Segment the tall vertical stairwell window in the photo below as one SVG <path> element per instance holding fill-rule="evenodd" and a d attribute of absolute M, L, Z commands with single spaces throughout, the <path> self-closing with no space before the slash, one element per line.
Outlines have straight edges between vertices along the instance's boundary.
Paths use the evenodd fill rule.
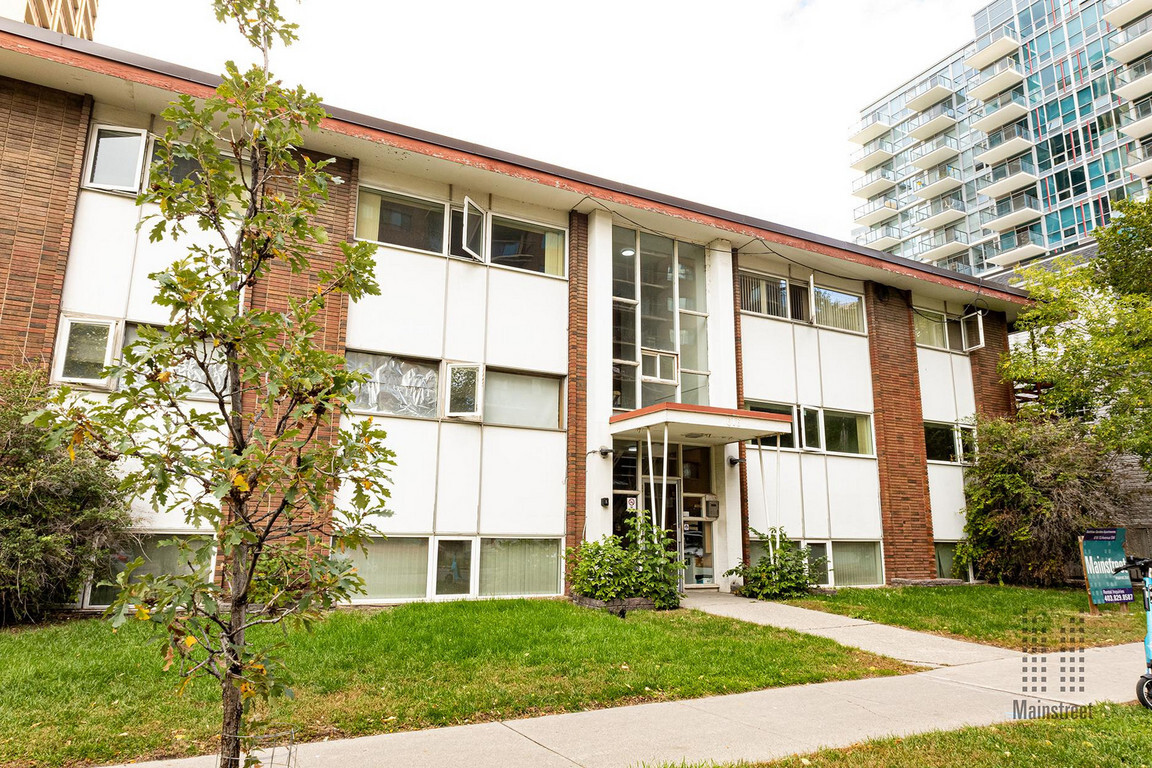
<path fill-rule="evenodd" d="M 709 378 L 707 336 L 706 268 L 705 251 L 702 246 L 621 227 L 613 227 L 613 407 L 624 410 L 666 402 L 707 404 Z"/>

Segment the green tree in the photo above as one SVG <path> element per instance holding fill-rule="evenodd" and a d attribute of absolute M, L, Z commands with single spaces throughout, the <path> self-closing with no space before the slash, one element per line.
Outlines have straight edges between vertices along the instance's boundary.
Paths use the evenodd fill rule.
<path fill-rule="evenodd" d="M 1041 394 L 1036 407 L 1048 413 L 1082 419 L 1109 450 L 1139 455 L 1146 470 L 1152 470 L 1152 261 L 1148 255 L 1152 242 L 1152 203 L 1119 201 L 1112 223 L 1093 232 L 1100 250 L 1095 259 L 1080 263 L 1067 259 L 1025 270 L 1022 277 L 1036 303 L 1018 318 L 1015 328 L 1026 333 L 1023 342 L 1016 344 L 1002 368 L 1007 379 L 1037 385 Z"/>
<path fill-rule="evenodd" d="M 1115 476 L 1113 456 L 1082 422 L 1033 410 L 1023 411 L 1017 419 L 991 419 L 978 421 L 976 462 L 965 470 L 966 511 L 965 539 L 958 553 L 961 563 L 971 563 L 980 577 L 1013 584 L 1054 585 L 1065 582 L 1067 565 L 1079 561 L 1077 536 L 1112 519 L 1126 507 L 1126 494 Z"/>
<path fill-rule="evenodd" d="M 343 357 L 320 344 L 318 316 L 327 302 L 377 293 L 372 245 L 339 243 L 343 256 L 326 265 L 318 260 L 328 234 L 314 222 L 332 184 L 341 182 L 298 148 L 326 115 L 316 95 L 273 79 L 268 62 L 273 44 L 296 41 L 296 26 L 285 22 L 274 0 L 213 0 L 217 19 L 235 24 L 262 60 L 243 71 L 230 61 L 214 94 L 202 100 L 182 96 L 161 114 L 169 129 L 158 142 L 158 160 L 138 204 L 157 206 L 160 214 L 149 224 L 151 240 L 170 238 L 186 243 L 187 255 L 153 277 L 158 285 L 155 301 L 171 313 L 167 327 L 144 327 L 109 373 L 120 383 L 104 404 L 79 401 L 63 390 L 41 418 L 75 446 L 96 443 L 124 465 L 123 489 L 163 510 L 179 510 L 189 523 L 214 532 L 214 537 L 181 552 L 192 572 L 135 578 L 131 566 L 117 577 L 122 591 L 110 610 L 116 624 L 132 619 L 151 622 L 168 634 L 167 654 L 186 678 L 208 674 L 220 681 L 222 701 L 221 766 L 239 767 L 249 705 L 289 691 L 290 677 L 275 656 L 276 646 L 255 644 L 247 632 L 257 624 L 308 623 L 364 586 L 347 559 L 327 552 L 360 545 L 371 529 L 369 516 L 384 513 L 387 473 L 393 454 L 382 446 L 385 433 L 366 419 L 340 429 L 340 419 L 365 377 L 345 370 Z M 251 302 L 272 277 L 289 273 L 309 287 L 278 312 Z M 213 543 L 221 565 L 218 582 L 212 572 Z M 341 491 L 342 510 L 334 511 L 336 491 Z"/>
<path fill-rule="evenodd" d="M 130 521 L 127 504 L 108 461 L 83 448 L 69 452 L 65 446 L 51 446 L 46 431 L 25 421 L 28 416 L 43 407 L 49 392 L 45 372 L 35 368 L 17 368 L 0 371 L 0 623 L 35 621 L 58 604 L 72 602 L 88 578 L 107 576 L 98 570 L 123 540 Z"/>

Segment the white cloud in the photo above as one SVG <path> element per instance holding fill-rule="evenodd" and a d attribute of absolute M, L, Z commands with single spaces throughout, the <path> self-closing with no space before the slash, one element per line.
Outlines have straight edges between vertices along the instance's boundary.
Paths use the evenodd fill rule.
<path fill-rule="evenodd" d="M 289 82 L 300 82 L 335 105 L 640 186 L 844 239 L 852 228 L 850 186 L 847 133 L 862 107 L 972 38 L 972 14 L 986 3 L 969 0 L 884 0 L 716 1 L 590 0 L 580 3 L 503 0 L 485 2 L 383 3 L 360 0 L 306 0 L 301 5 L 282 1 L 284 12 L 301 25 L 301 43 L 273 56 L 274 70 Z M 249 57 L 239 38 L 216 23 L 207 0 L 180 3 L 180 13 L 162 17 L 157 10 L 177 5 L 145 0 L 100 0 L 96 41 L 215 73 L 230 56 L 243 63 Z"/>

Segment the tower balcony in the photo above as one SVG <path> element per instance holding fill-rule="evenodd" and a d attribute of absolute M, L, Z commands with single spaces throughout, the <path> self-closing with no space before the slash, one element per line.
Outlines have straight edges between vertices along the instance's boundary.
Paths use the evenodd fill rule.
<path fill-rule="evenodd" d="M 872 229 L 856 238 L 856 244 L 878 250 L 884 250 L 898 244 L 902 238 L 902 233 L 896 226 L 885 226 Z"/>
<path fill-rule="evenodd" d="M 937 231 L 930 236 L 920 241 L 915 252 L 916 256 L 926 261 L 935 262 L 964 251 L 969 247 L 969 239 L 967 233 L 955 228 Z"/>
<path fill-rule="evenodd" d="M 1124 67 L 1119 68 L 1116 73 L 1116 85 L 1114 93 L 1130 101 L 1152 92 L 1152 55 L 1147 55 Z"/>
<path fill-rule="evenodd" d="M 977 82 L 968 88 L 968 93 L 971 97 L 984 101 L 1023 82 L 1025 76 L 1021 67 L 1014 57 L 1009 56 L 981 70 Z"/>
<path fill-rule="evenodd" d="M 942 102 L 911 119 L 907 125 L 909 135 L 921 140 L 929 138 L 955 125 L 957 121 L 954 109 L 950 103 Z"/>
<path fill-rule="evenodd" d="M 1152 16 L 1145 16 L 1134 23 L 1116 31 L 1108 39 L 1108 56 L 1117 62 L 1125 64 L 1133 61 L 1152 51 L 1152 37 L 1149 33 L 1152 29 Z"/>
<path fill-rule="evenodd" d="M 876 139 L 888 132 L 891 128 L 891 120 L 887 115 L 880 112 L 874 112 L 861 120 L 850 132 L 850 141 L 863 145 Z"/>
<path fill-rule="evenodd" d="M 1047 250 L 1041 234 L 1030 230 L 1019 230 L 1003 236 L 1000 241 L 992 250 L 993 255 L 989 257 L 988 261 L 998 266 L 1005 267 L 1013 265 L 1030 258 L 1044 254 Z"/>
<path fill-rule="evenodd" d="M 866 199 L 870 198 L 895 186 L 896 182 L 895 172 L 888 168 L 878 168 L 855 180 L 852 187 L 852 195 Z"/>
<path fill-rule="evenodd" d="M 1135 148 L 1127 153 L 1126 164 L 1126 170 L 1133 175 L 1143 178 L 1147 178 L 1152 177 L 1152 141 L 1137 145 Z"/>
<path fill-rule="evenodd" d="M 978 192 L 992 198 L 998 198 L 1036 183 L 1037 179 L 1035 166 L 1031 158 L 1027 156 L 1022 156 L 993 166 L 990 172 L 985 176 L 977 180 L 976 187 Z"/>
<path fill-rule="evenodd" d="M 1043 214 L 1038 200 L 1034 195 L 1028 192 L 1020 192 L 1009 197 L 998 200 L 994 208 L 985 213 L 986 221 L 981 223 L 984 228 L 999 232 L 1015 228 L 1025 223 L 1039 218 Z"/>
<path fill-rule="evenodd" d="M 1104 0 L 1103 7 L 1104 12 L 1103 19 L 1116 28 L 1122 27 L 1127 24 L 1152 10 L 1152 0 Z"/>
<path fill-rule="evenodd" d="M 913 178 L 911 182 L 911 186 L 915 194 L 922 199 L 928 200 L 938 196 L 961 186 L 963 182 L 961 170 L 955 166 L 945 164 L 933 168 Z"/>
<path fill-rule="evenodd" d="M 850 167 L 862 171 L 868 171 L 892 158 L 895 154 L 893 146 L 888 140 L 878 139 L 865 145 L 851 156 Z"/>
<path fill-rule="evenodd" d="M 1033 146 L 1034 138 L 1032 133 L 1022 121 L 1005 126 L 991 133 L 974 147 L 974 161 L 988 165 L 993 165 L 1001 161 L 1022 153 Z"/>
<path fill-rule="evenodd" d="M 966 207 L 963 199 L 952 197 L 946 197 L 937 199 L 917 210 L 914 214 L 916 225 L 923 230 L 928 230 L 940 228 L 964 218 L 966 213 Z"/>
<path fill-rule="evenodd" d="M 984 133 L 988 133 L 1009 123 L 1014 122 L 1027 115 L 1029 110 L 1027 97 L 1022 87 L 1003 93 L 987 101 L 972 113 L 973 118 L 972 127 Z"/>
<path fill-rule="evenodd" d="M 937 138 L 923 144 L 914 151 L 912 164 L 919 168 L 926 170 L 941 164 L 955 157 L 960 154 L 959 144 L 956 138 L 949 136 L 938 136 Z"/>
<path fill-rule="evenodd" d="M 875 199 L 856 208 L 854 212 L 854 220 L 857 224 L 869 226 L 879 223 L 895 216 L 898 210 L 898 203 L 895 197 L 886 196 Z"/>
<path fill-rule="evenodd" d="M 909 109 L 919 112 L 941 101 L 955 92 L 950 78 L 942 74 L 937 74 L 923 80 L 905 92 L 905 104 Z"/>
<path fill-rule="evenodd" d="M 1121 107 L 1120 120 L 1120 131 L 1131 138 L 1140 139 L 1152 133 L 1152 97 L 1147 97 L 1138 101 L 1126 104 Z"/>

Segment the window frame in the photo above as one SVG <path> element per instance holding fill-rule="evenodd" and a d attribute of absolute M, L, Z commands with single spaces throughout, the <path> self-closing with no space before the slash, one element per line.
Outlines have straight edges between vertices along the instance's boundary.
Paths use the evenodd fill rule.
<path fill-rule="evenodd" d="M 974 426 L 967 423 L 924 420 L 925 428 L 929 425 L 950 428 L 952 435 L 954 460 L 932 459 L 926 457 L 926 463 L 944 466 L 971 466 L 976 453 L 976 430 Z M 964 436 L 966 432 L 971 438 L 971 452 L 967 450 Z"/>
<path fill-rule="evenodd" d="M 443 365 L 443 397 L 441 411 L 445 418 L 463 420 L 482 421 L 484 400 L 484 378 L 485 368 L 484 364 L 476 362 L 450 361 L 444 360 Z M 475 402 L 476 406 L 475 410 L 466 412 L 453 411 L 451 405 L 452 371 L 458 369 L 472 368 L 477 370 Z"/>
<path fill-rule="evenodd" d="M 86 189 L 109 192 L 129 193 L 134 195 L 140 192 L 143 170 L 145 166 L 145 158 L 152 143 L 152 138 L 148 130 L 101 123 L 93 123 L 90 129 L 90 135 L 82 180 L 82 187 Z M 134 175 L 135 183 L 131 186 L 125 186 L 95 183 L 92 179 L 99 140 L 101 130 L 138 134 L 140 138 L 140 146 L 138 150 Z"/>
<path fill-rule="evenodd" d="M 785 285 L 783 303 L 788 315 L 777 315 L 743 308 L 744 298 L 742 294 L 739 311 L 753 316 L 799 324 L 831 331 L 866 337 L 868 333 L 868 316 L 864 294 L 860 291 L 829 285 L 815 283 L 815 273 L 804 279 L 758 270 L 741 267 L 737 272 L 737 280 L 743 275 L 762 281 L 777 281 Z M 854 330 L 817 322 L 816 293 L 819 289 L 854 297 L 860 300 L 860 308 L 863 330 Z M 809 319 L 797 318 L 792 315 L 793 304 L 792 295 L 793 287 L 801 287 L 807 291 L 806 304 Z"/>
<path fill-rule="evenodd" d="M 117 384 L 110 376 L 99 380 L 65 376 L 64 371 L 71 329 L 74 324 L 105 325 L 109 327 L 109 331 L 105 346 L 104 368 L 111 366 L 116 358 L 116 352 L 122 348 L 124 323 L 123 319 L 73 313 L 61 313 L 60 321 L 56 341 L 56 352 L 52 370 L 52 380 L 57 383 L 65 383 L 111 391 Z"/>
<path fill-rule="evenodd" d="M 489 211 L 487 217 L 488 238 L 485 243 L 488 247 L 488 265 L 494 268 L 511 270 L 516 272 L 537 275 L 550 278 L 567 280 L 569 265 L 569 240 L 570 232 L 567 226 L 558 226 L 522 217 Z M 495 219 L 561 232 L 563 239 L 563 274 L 555 275 L 505 264 L 491 263 L 491 233 Z"/>
<path fill-rule="evenodd" d="M 361 183 L 357 185 L 357 191 L 355 203 L 355 210 L 358 216 L 361 191 L 365 191 L 384 196 L 390 196 L 404 198 L 409 198 L 415 201 L 440 205 L 443 209 L 444 220 L 442 235 L 442 248 L 438 251 L 428 250 L 366 238 L 362 238 L 356 235 L 356 231 L 358 222 L 354 222 L 353 231 L 353 239 L 360 242 L 369 242 L 383 247 L 396 249 L 413 253 L 445 256 L 450 255 L 451 205 L 445 201 L 429 197 L 388 189 L 382 186 Z"/>
<path fill-rule="evenodd" d="M 215 537 L 212 531 L 193 530 L 169 528 L 134 530 L 128 532 L 129 537 L 139 538 L 146 537 L 161 539 L 169 539 L 173 537 L 182 537 L 191 538 L 195 537 L 212 538 L 215 542 Z M 77 596 L 79 601 L 76 605 L 83 610 L 94 609 L 106 609 L 109 604 L 94 604 L 90 601 L 92 589 L 97 585 L 93 578 L 88 578 Z M 216 573 L 219 554 L 219 544 L 214 545 L 209 574 Z"/>
<path fill-rule="evenodd" d="M 679 387 L 681 369 L 679 361 L 679 353 L 645 348 L 640 348 L 639 374 L 639 381 L 644 382 L 669 385 Z M 644 360 L 646 356 L 655 357 L 657 361 L 656 365 L 658 376 L 651 376 L 644 374 Z M 661 377 L 662 370 L 661 359 L 665 357 L 671 358 L 674 370 L 672 380 Z"/>
<path fill-rule="evenodd" d="M 753 406 L 771 406 L 790 409 L 792 447 L 780 446 L 779 450 L 796 452 L 802 450 L 799 435 L 801 427 L 797 415 L 799 406 L 795 404 L 751 398 L 753 399 L 745 399 L 745 408 L 750 411 L 764 413 L 779 413 L 776 411 L 758 410 Z M 773 451 L 777 450 L 774 440 L 763 444 L 764 438 L 756 438 L 745 441 L 748 447 L 767 448 Z"/>
<path fill-rule="evenodd" d="M 393 353 L 346 347 L 344 351 L 345 365 L 347 365 L 347 354 L 352 353 L 397 359 L 409 362 L 429 365 L 437 367 L 437 401 L 435 411 L 435 415 L 428 417 L 405 414 L 395 414 L 377 410 L 366 409 L 353 404 L 349 405 L 349 410 L 355 414 L 373 417 L 408 419 L 426 422 L 440 419 L 442 414 L 442 399 L 444 392 L 440 381 L 444 375 L 444 361 L 433 359 Z"/>
<path fill-rule="evenodd" d="M 959 317 L 963 350 L 966 354 L 985 347 L 985 337 L 983 321 L 983 313 L 979 311 L 974 311 Z M 972 342 L 969 338 L 968 321 L 974 318 L 976 321 L 976 329 L 978 332 L 978 341 Z"/>
<path fill-rule="evenodd" d="M 464 195 L 461 237 L 461 249 L 481 264 L 488 263 L 485 256 L 489 250 L 488 245 L 488 238 L 490 234 L 490 226 L 488 220 L 488 211 L 475 202 L 470 196 Z M 480 238 L 480 252 L 476 253 L 468 244 L 470 210 L 476 210 L 475 215 L 479 216 Z"/>
<path fill-rule="evenodd" d="M 475 535 L 438 535 L 434 534 L 429 536 L 429 562 L 427 591 L 424 600 L 431 601 L 448 601 L 474 599 L 478 595 L 479 581 L 480 537 Z M 469 579 L 469 588 L 466 593 L 454 594 L 438 594 L 436 590 L 437 585 L 439 544 L 443 541 L 467 541 L 470 546 Z"/>
<path fill-rule="evenodd" d="M 554 381 L 558 384 L 557 400 L 558 414 L 558 427 L 545 427 L 489 421 L 487 414 L 487 404 L 485 400 L 481 399 L 481 419 L 486 426 L 515 429 L 524 429 L 555 432 L 567 430 L 567 389 L 566 385 L 567 377 L 563 375 L 537 372 L 530 372 L 493 366 L 484 366 L 484 375 L 485 385 L 482 389 L 482 398 L 487 396 L 487 376 L 489 371 L 498 375 L 517 376 L 527 378 L 544 379 Z"/>
<path fill-rule="evenodd" d="M 983 312 L 977 310 L 961 315 L 953 315 L 944 310 L 940 310 L 913 305 L 914 321 L 917 315 L 925 319 L 927 315 L 934 315 L 940 318 L 939 322 L 943 328 L 944 347 L 922 342 L 919 338 L 915 338 L 915 346 L 955 354 L 961 354 L 966 355 L 985 346 L 985 337 L 983 321 Z M 960 348 L 952 347 L 948 324 L 953 322 L 958 324 L 960 335 Z M 975 320 L 978 339 L 971 343 L 968 338 L 968 321 Z"/>
<path fill-rule="evenodd" d="M 870 459 L 877 458 L 876 449 L 875 424 L 874 413 L 869 412 L 819 406 L 812 406 L 800 404 L 796 406 L 799 417 L 800 449 L 807 452 L 820 453 L 827 455 Z M 827 446 L 825 415 L 828 412 L 856 417 L 862 416 L 868 418 L 868 437 L 872 451 L 865 453 L 857 453 L 829 450 Z M 807 412 L 813 412 L 817 414 L 819 429 L 819 447 L 810 447 L 807 442 L 807 435 L 804 425 L 804 417 Z"/>

